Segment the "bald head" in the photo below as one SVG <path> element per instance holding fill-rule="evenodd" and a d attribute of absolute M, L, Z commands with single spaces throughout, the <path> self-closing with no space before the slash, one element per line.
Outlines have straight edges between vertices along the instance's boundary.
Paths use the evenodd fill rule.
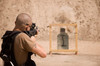
<path fill-rule="evenodd" d="M 15 24 L 16 26 L 15 27 L 21 30 L 25 30 L 26 29 L 26 25 L 31 25 L 32 24 L 32 20 L 30 16 L 29 15 L 25 13 L 22 13 L 18 15 L 16 19 Z"/>
<path fill-rule="evenodd" d="M 23 24 L 27 24 L 32 23 L 32 19 L 31 18 L 28 14 L 24 13 L 22 13 L 18 15 L 16 19 L 16 25 L 18 25 L 22 26 Z"/>

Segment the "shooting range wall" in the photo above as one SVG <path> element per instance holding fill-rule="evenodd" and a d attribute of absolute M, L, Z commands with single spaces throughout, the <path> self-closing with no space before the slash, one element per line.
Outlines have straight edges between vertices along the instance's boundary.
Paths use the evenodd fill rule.
<path fill-rule="evenodd" d="M 100 0 L 0 0 L 0 38 L 3 35 L 6 30 L 12 30 L 14 28 L 14 24 L 16 16 L 20 13 L 25 12 L 23 13 L 28 13 L 32 18 L 34 23 L 35 21 L 36 25 L 38 25 L 40 32 L 38 38 L 41 39 L 49 39 L 49 28 L 47 27 L 49 24 L 58 23 L 56 24 L 65 23 L 69 24 L 76 23 L 78 26 L 78 38 L 82 40 L 100 40 Z M 69 28 L 70 31 L 73 31 L 73 29 Z M 54 30 L 55 32 L 55 29 Z"/>

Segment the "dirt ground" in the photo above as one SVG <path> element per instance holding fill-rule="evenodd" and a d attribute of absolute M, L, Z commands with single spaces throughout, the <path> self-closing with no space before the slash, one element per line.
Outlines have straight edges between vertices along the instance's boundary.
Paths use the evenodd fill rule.
<path fill-rule="evenodd" d="M 51 55 L 48 54 L 47 57 L 45 58 L 41 58 L 37 56 L 36 57 L 33 55 L 32 54 L 32 59 L 36 62 L 37 66 L 100 66 L 100 62 L 99 64 L 100 60 L 100 42 L 94 41 L 84 41 L 78 40 L 78 55 L 75 55 L 74 52 L 70 52 L 58 53 L 54 53 Z M 49 45 L 49 41 L 39 41 L 39 42 L 45 49 L 47 53 L 49 53 Z M 0 66 L 2 66 L 3 63 L 1 59 L 0 62 Z"/>

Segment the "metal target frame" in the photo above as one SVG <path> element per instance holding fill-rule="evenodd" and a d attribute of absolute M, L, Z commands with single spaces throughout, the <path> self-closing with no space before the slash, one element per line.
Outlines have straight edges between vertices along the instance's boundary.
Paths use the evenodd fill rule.
<path fill-rule="evenodd" d="M 52 52 L 75 52 L 76 56 L 78 52 L 78 33 L 77 24 L 50 24 L 49 27 L 49 54 L 52 54 Z M 53 50 L 52 47 L 52 27 L 54 26 L 61 26 L 59 27 L 63 26 L 67 26 L 65 27 L 70 26 L 74 26 L 75 28 L 75 49 L 71 50 L 72 49 L 63 49 Z"/>

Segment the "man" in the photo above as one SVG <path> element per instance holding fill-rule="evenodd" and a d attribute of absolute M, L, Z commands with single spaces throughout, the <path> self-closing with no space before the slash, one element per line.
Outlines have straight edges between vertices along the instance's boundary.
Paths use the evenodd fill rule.
<path fill-rule="evenodd" d="M 15 59 L 17 63 L 18 66 L 24 66 L 26 62 L 28 57 L 28 53 L 30 52 L 35 53 L 41 57 L 44 58 L 46 57 L 46 53 L 42 47 L 37 43 L 34 36 L 31 37 L 31 38 L 26 34 L 22 32 L 24 31 L 29 31 L 30 29 L 31 24 L 32 26 L 32 21 L 31 17 L 27 14 L 26 13 L 22 13 L 18 15 L 15 22 L 15 29 L 14 27 L 13 31 L 19 31 L 22 33 L 20 33 L 15 37 L 14 46 L 14 53 Z"/>

